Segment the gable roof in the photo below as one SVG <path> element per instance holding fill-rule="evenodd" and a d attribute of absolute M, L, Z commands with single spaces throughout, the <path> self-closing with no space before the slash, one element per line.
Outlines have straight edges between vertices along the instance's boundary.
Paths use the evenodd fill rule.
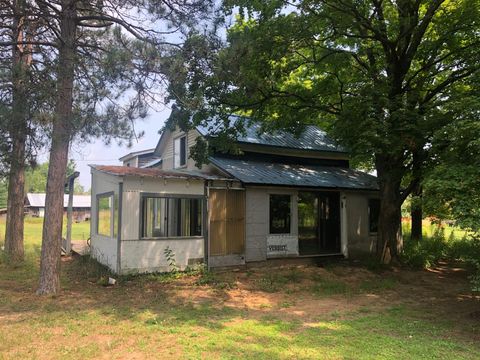
<path fill-rule="evenodd" d="M 286 131 L 278 130 L 272 133 L 261 132 L 261 124 L 252 122 L 245 126 L 245 134 L 240 134 L 236 142 L 242 144 L 248 144 L 261 146 L 310 151 L 327 152 L 341 154 L 347 154 L 346 150 L 327 135 L 325 131 L 314 125 L 307 125 L 298 137 L 291 133 Z M 206 137 L 217 132 L 222 127 L 213 120 L 205 125 L 198 125 L 195 128 L 201 136 Z M 162 147 L 169 134 L 173 132 L 166 127 L 161 134 L 155 150 L 155 154 L 160 156 L 163 149 Z M 251 118 L 232 115 L 230 116 L 231 122 L 244 121 L 251 121 Z"/>
<path fill-rule="evenodd" d="M 131 152 L 119 158 L 119 161 L 123 161 L 121 162 L 128 160 L 137 156 L 144 155 L 153 154 L 155 149 L 145 149 L 147 150 L 143 150 L 132 152 Z"/>
<path fill-rule="evenodd" d="M 252 121 L 245 129 L 245 134 L 239 136 L 237 141 L 240 143 L 260 145 L 293 149 L 318 151 L 327 152 L 331 152 L 346 153 L 346 150 L 329 137 L 327 135 L 325 131 L 314 125 L 307 125 L 298 137 L 291 133 L 286 131 L 280 130 L 270 133 L 261 132 L 261 125 Z M 201 135 L 206 136 L 218 129 L 218 125 L 214 124 L 205 126 L 197 126 L 197 129 Z M 251 121 L 246 117 L 232 116 L 230 117 L 233 122 L 240 121 Z"/>
<path fill-rule="evenodd" d="M 377 178 L 364 172 L 344 167 L 325 166 L 310 164 L 312 165 L 306 165 L 271 162 L 241 158 L 231 158 L 216 156 L 210 158 L 210 162 L 228 174 L 236 178 L 245 184 L 256 185 L 271 185 L 301 187 L 313 187 L 343 189 L 360 190 L 378 190 Z"/>
<path fill-rule="evenodd" d="M 27 193 L 27 197 L 28 205 L 32 207 L 45 207 L 45 203 L 46 195 L 45 193 Z M 91 195 L 73 195 L 73 208 L 91 208 Z M 64 194 L 64 208 L 68 208 L 68 194 Z"/>

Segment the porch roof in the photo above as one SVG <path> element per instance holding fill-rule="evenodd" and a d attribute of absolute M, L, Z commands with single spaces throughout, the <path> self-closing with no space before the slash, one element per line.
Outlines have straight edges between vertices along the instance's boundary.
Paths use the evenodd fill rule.
<path fill-rule="evenodd" d="M 364 172 L 344 167 L 338 167 L 314 165 L 305 165 L 267 162 L 248 159 L 215 156 L 210 158 L 211 162 L 222 170 L 246 184 L 287 186 L 296 187 L 310 187 L 363 190 L 379 190 L 378 185 L 377 178 Z"/>
<path fill-rule="evenodd" d="M 89 165 L 94 169 L 101 172 L 116 176 L 134 176 L 143 177 L 160 178 L 183 179 L 210 180 L 215 180 L 224 179 L 224 177 L 220 177 L 214 174 L 202 173 L 198 172 L 175 170 L 165 170 L 154 168 L 142 168 L 123 166 L 97 165 Z"/>

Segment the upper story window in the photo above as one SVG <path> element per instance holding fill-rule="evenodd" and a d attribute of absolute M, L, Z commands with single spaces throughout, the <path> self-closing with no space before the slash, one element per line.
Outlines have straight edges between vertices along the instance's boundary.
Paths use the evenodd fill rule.
<path fill-rule="evenodd" d="M 185 135 L 178 138 L 174 139 L 174 168 L 178 168 L 186 166 L 187 158 L 187 138 Z"/>

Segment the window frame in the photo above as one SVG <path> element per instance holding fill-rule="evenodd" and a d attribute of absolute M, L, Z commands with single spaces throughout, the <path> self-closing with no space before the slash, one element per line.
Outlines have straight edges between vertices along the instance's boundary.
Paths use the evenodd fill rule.
<path fill-rule="evenodd" d="M 187 134 L 183 134 L 178 136 L 173 139 L 173 167 L 174 169 L 178 169 L 187 167 L 188 159 L 188 141 Z M 179 144 L 179 151 L 178 155 L 179 159 L 179 163 L 177 166 L 176 161 L 176 149 L 175 145 L 178 140 Z M 184 141 L 184 154 L 185 152 L 184 161 L 183 165 L 182 163 L 182 139 L 186 139 Z"/>
<path fill-rule="evenodd" d="M 269 193 L 268 202 L 268 234 L 271 235 L 292 235 L 292 224 L 293 204 L 293 196 L 292 194 L 284 193 Z M 288 232 L 272 232 L 272 216 L 271 218 L 272 213 L 271 200 L 272 196 L 282 196 L 289 197 L 289 208 L 288 225 L 289 229 Z"/>
<path fill-rule="evenodd" d="M 369 234 L 378 234 L 378 222 L 380 214 L 381 200 L 380 198 L 368 198 L 368 230 Z M 371 203 L 373 202 L 378 202 L 378 213 L 377 226 L 376 231 L 372 231 L 372 213 L 371 209 L 372 209 Z"/>
<path fill-rule="evenodd" d="M 201 239 L 207 236 L 206 219 L 206 195 L 178 194 L 170 194 L 154 193 L 142 192 L 140 197 L 139 206 L 139 237 L 138 237 L 140 241 L 144 240 L 148 241 L 151 240 L 164 240 Z M 171 236 L 153 237 L 143 236 L 144 224 L 144 199 L 149 198 L 180 199 L 199 199 L 202 207 L 201 214 L 202 217 L 201 222 L 201 235 L 185 236 Z M 167 232 L 168 235 L 168 229 Z"/>
<path fill-rule="evenodd" d="M 96 220 L 95 230 L 95 235 L 100 236 L 107 238 L 115 238 L 117 234 L 115 230 L 115 194 L 114 190 L 109 192 L 105 192 L 96 194 L 96 215 L 95 222 Z M 100 217 L 99 204 L 101 198 L 111 199 L 110 214 L 110 234 L 108 235 L 100 233 L 99 230 Z"/>

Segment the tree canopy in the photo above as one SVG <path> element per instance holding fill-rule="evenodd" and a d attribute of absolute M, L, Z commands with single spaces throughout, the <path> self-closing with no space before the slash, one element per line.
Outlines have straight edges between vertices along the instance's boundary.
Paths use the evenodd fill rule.
<path fill-rule="evenodd" d="M 49 164 L 50 163 L 46 162 L 30 168 L 26 171 L 25 188 L 25 192 L 36 193 L 45 193 L 47 184 L 48 170 Z M 67 166 L 67 171 L 66 175 L 69 176 L 73 174 L 76 169 L 76 165 L 74 161 L 70 160 Z M 76 194 L 83 194 L 84 190 L 82 186 L 77 182 L 75 183 L 74 192 Z"/>
<path fill-rule="evenodd" d="M 478 112 L 478 76 L 480 64 L 477 48 L 480 44 L 479 24 L 480 8 L 478 0 L 391 1 L 373 0 L 364 1 L 344 0 L 262 1 L 224 0 L 224 14 L 234 14 L 234 24 L 227 29 L 226 44 L 214 36 L 191 36 L 189 45 L 178 55 L 182 66 L 177 66 L 172 83 L 177 109 L 170 121 L 182 124 L 192 117 L 194 123 L 215 115 L 220 127 L 227 128 L 227 114 L 234 113 L 246 114 L 261 122 L 265 131 L 281 128 L 298 133 L 307 124 L 316 124 L 326 128 L 361 162 L 373 165 L 377 170 L 382 200 L 379 230 L 380 240 L 387 243 L 393 255 L 401 247 L 400 224 L 400 206 L 421 179 L 414 167 L 424 169 L 435 159 L 434 143 L 449 126 L 461 126 L 461 121 Z"/>

